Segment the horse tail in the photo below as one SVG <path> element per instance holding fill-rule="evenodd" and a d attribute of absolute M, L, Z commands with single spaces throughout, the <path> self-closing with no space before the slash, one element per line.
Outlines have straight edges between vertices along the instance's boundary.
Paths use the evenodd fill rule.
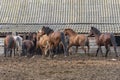
<path fill-rule="evenodd" d="M 10 37 L 8 43 L 8 48 L 12 49 L 13 45 L 14 44 L 16 44 L 14 42 L 14 38 L 12 37 Z M 15 48 L 15 45 L 14 46 Z"/>
<path fill-rule="evenodd" d="M 117 45 L 116 40 L 112 32 L 110 35 L 110 37 L 112 45 L 116 47 Z"/>
<path fill-rule="evenodd" d="M 113 33 L 111 33 L 110 36 L 111 41 L 112 45 L 114 48 L 114 50 L 116 54 L 116 56 L 118 56 L 116 48 L 117 48 L 117 45 L 115 37 Z"/>
<path fill-rule="evenodd" d="M 26 53 L 26 46 L 24 42 L 22 44 L 22 52 L 21 56 L 24 56 Z"/>
<path fill-rule="evenodd" d="M 61 41 L 63 45 L 64 51 L 65 56 L 67 56 L 67 45 L 65 41 L 65 36 L 63 32 L 61 32 Z"/>
<path fill-rule="evenodd" d="M 24 40 L 20 37 L 18 37 L 17 36 L 16 41 L 18 41 L 18 47 L 22 47 L 22 40 Z"/>
<path fill-rule="evenodd" d="M 89 53 L 89 49 L 90 49 L 88 36 L 86 36 L 85 47 L 86 45 L 88 49 L 88 53 Z"/>
<path fill-rule="evenodd" d="M 6 37 L 4 40 L 4 53 L 5 55 L 4 56 L 6 57 Z"/>

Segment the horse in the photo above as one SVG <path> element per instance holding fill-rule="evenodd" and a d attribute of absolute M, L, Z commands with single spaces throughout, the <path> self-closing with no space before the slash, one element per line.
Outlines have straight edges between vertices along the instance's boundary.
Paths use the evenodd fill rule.
<path fill-rule="evenodd" d="M 22 44 L 23 38 L 22 37 L 17 35 L 18 36 L 13 36 L 14 39 L 16 43 L 16 50 L 19 51 L 17 50 L 22 50 Z"/>
<path fill-rule="evenodd" d="M 110 50 L 110 45 L 112 42 L 112 46 L 113 45 L 116 56 L 117 58 L 118 56 L 118 54 L 116 48 L 117 48 L 117 44 L 113 33 L 101 33 L 97 28 L 93 27 L 91 27 L 90 31 L 89 36 L 93 36 L 94 34 L 96 41 L 96 43 L 98 46 L 96 53 L 96 57 L 97 56 L 100 49 L 102 55 L 103 57 L 103 55 L 102 51 L 101 46 L 105 46 L 106 50 L 105 58 L 106 56 L 107 58 L 108 53 Z"/>
<path fill-rule="evenodd" d="M 41 50 L 42 52 L 43 57 L 48 55 L 49 47 L 49 37 L 45 34 L 46 35 L 42 35 L 41 31 L 42 32 L 40 29 L 37 33 L 37 44 L 36 48 Z"/>
<path fill-rule="evenodd" d="M 30 33 L 28 37 L 28 40 L 23 40 L 22 45 L 22 56 L 27 55 L 28 56 L 29 55 L 33 56 L 34 51 L 35 53 L 36 45 L 36 33 Z"/>
<path fill-rule="evenodd" d="M 88 54 L 89 52 L 89 47 L 90 49 L 89 45 L 89 41 L 88 37 L 82 34 L 79 34 L 74 31 L 70 28 L 65 28 L 67 29 L 63 29 L 65 30 L 63 31 L 65 35 L 69 37 L 69 43 L 67 49 L 69 52 L 69 48 L 73 47 L 71 46 L 76 46 L 76 54 L 78 50 L 78 48 L 80 45 L 83 50 L 84 50 L 84 51 L 86 55 L 86 49 L 83 47 L 86 46 L 88 47 Z"/>
<path fill-rule="evenodd" d="M 53 49 L 57 49 L 57 46 L 58 46 L 60 42 L 63 44 L 64 52 L 65 57 L 67 57 L 67 51 L 66 47 L 67 49 L 66 45 L 67 46 L 65 42 L 65 37 L 64 33 L 59 31 L 55 31 L 52 29 L 48 27 L 43 26 L 41 30 L 42 35 L 47 34 L 47 35 L 49 38 L 49 42 L 50 48 L 49 46 L 50 57 L 53 58 L 54 52 L 53 54 Z M 57 50 L 56 51 L 55 53 L 57 53 Z"/>
<path fill-rule="evenodd" d="M 12 57 L 12 50 L 14 50 L 14 57 L 15 55 L 15 51 L 16 43 L 14 37 L 11 35 L 7 35 L 4 40 L 4 55 L 6 58 L 6 53 L 10 52 L 10 57 Z"/>

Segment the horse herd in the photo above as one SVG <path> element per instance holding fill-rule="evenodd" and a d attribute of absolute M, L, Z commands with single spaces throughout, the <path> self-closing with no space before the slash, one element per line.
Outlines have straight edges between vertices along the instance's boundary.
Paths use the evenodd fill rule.
<path fill-rule="evenodd" d="M 19 36 L 7 35 L 4 40 L 4 54 L 5 58 L 8 54 L 11 56 L 12 56 L 12 52 L 14 49 L 14 57 L 16 53 L 16 52 L 20 50 L 21 51 L 19 55 L 23 56 L 27 55 L 26 56 L 37 54 L 43 54 L 41 55 L 45 57 L 48 56 L 51 58 L 53 58 L 55 54 L 59 53 L 59 51 L 63 51 L 61 52 L 65 54 L 63 55 L 66 57 L 69 55 L 70 51 L 69 51 L 72 46 L 76 46 L 76 51 L 74 52 L 77 52 L 79 46 L 82 48 L 86 55 L 87 52 L 89 56 L 89 51 L 90 47 L 89 45 L 89 41 L 88 37 L 94 35 L 95 39 L 96 39 L 96 43 L 98 46 L 96 53 L 96 57 L 100 49 L 100 51 L 103 57 L 103 53 L 101 47 L 101 46 L 105 46 L 106 50 L 106 52 L 105 56 L 106 58 L 110 49 L 110 44 L 112 43 L 117 58 L 119 56 L 116 49 L 117 48 L 117 44 L 114 36 L 113 33 L 104 33 L 104 34 L 100 32 L 97 28 L 93 27 L 91 27 L 90 32 L 87 36 L 83 34 L 79 34 L 77 33 L 73 30 L 69 28 L 65 29 L 64 30 L 63 32 L 57 31 L 55 31 L 49 27 L 47 27 L 43 26 L 39 31 L 35 33 L 31 33 L 29 36 L 27 40 L 23 40 L 22 37 Z M 84 47 L 87 46 L 87 49 Z"/>

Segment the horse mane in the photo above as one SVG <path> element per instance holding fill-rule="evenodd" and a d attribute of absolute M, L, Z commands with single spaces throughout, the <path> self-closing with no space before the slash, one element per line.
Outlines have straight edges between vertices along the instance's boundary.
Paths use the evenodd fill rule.
<path fill-rule="evenodd" d="M 70 31 L 74 34 L 78 34 L 70 28 L 68 28 L 64 30 L 69 30 Z"/>
<path fill-rule="evenodd" d="M 48 35 L 53 32 L 54 32 L 54 30 L 48 27 L 45 27 L 43 26 L 42 30 Z"/>
<path fill-rule="evenodd" d="M 94 34 L 96 34 L 100 35 L 101 33 L 97 28 L 93 27 L 90 28 L 96 33 Z"/>

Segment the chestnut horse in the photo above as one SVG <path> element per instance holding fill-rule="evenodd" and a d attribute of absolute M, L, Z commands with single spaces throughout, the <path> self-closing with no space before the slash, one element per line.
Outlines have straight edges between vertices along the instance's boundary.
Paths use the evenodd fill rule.
<path fill-rule="evenodd" d="M 96 40 L 96 42 L 98 46 L 98 48 L 96 52 L 96 57 L 97 55 L 99 50 L 101 50 L 102 57 L 103 55 L 102 51 L 101 46 L 105 46 L 106 50 L 106 55 L 105 56 L 106 58 L 110 49 L 110 45 L 112 42 L 112 46 L 113 45 L 116 56 L 117 58 L 118 56 L 118 54 L 116 49 L 117 45 L 115 38 L 113 34 L 114 33 L 101 33 L 97 28 L 93 27 L 92 26 L 89 34 L 89 36 L 90 36 L 94 35 Z"/>
<path fill-rule="evenodd" d="M 63 32 L 57 31 L 52 31 L 54 30 L 48 27 L 44 27 L 43 25 L 41 32 L 42 31 L 43 36 L 45 34 L 47 34 L 49 38 L 49 42 L 50 48 L 49 46 L 50 55 L 53 59 L 54 52 L 53 54 L 53 49 L 56 49 L 57 48 L 60 42 L 62 42 L 64 50 L 64 54 L 66 58 L 67 54 L 67 50 L 66 47 L 67 49 L 66 45 L 67 46 L 65 42 L 65 36 Z M 57 51 L 58 50 L 56 50 L 56 51 Z"/>
<path fill-rule="evenodd" d="M 45 56 L 49 55 L 47 54 L 49 49 L 49 37 L 45 34 L 46 35 L 42 35 L 41 31 L 42 32 L 40 29 L 37 33 L 37 43 L 36 48 L 41 50 L 42 51 L 42 55 Z"/>
<path fill-rule="evenodd" d="M 11 35 L 7 35 L 4 40 L 4 53 L 5 55 L 4 56 L 6 57 L 6 53 L 10 52 L 10 58 L 12 55 L 12 51 L 14 48 L 14 57 L 15 55 L 15 51 L 16 43 L 14 37 Z"/>
<path fill-rule="evenodd" d="M 64 34 L 69 37 L 69 42 L 67 50 L 69 51 L 69 48 L 73 46 L 76 46 L 76 52 L 77 54 L 78 46 L 82 46 L 81 47 L 84 51 L 86 54 L 86 49 L 83 47 L 86 46 L 88 47 L 88 54 L 89 52 L 89 42 L 88 37 L 82 34 L 77 34 L 76 32 L 69 28 L 65 29 L 64 30 Z"/>

